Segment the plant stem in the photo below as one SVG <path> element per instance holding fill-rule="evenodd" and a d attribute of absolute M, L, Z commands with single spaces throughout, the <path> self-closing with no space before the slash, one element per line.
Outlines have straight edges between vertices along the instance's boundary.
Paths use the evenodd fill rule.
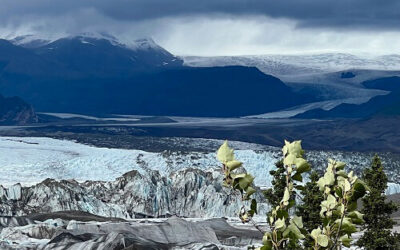
<path fill-rule="evenodd" d="M 254 227 L 260 232 L 264 235 L 265 233 L 265 231 L 258 225 L 257 224 L 252 218 L 251 220 L 250 220 Z"/>
<path fill-rule="evenodd" d="M 341 218 L 337 233 L 335 239 L 334 243 L 331 249 L 334 250 L 336 248 L 340 234 L 340 231 L 343 223 L 344 217 L 346 213 L 347 207 L 347 200 L 344 200 L 344 210 L 342 216 L 341 214 Z"/>

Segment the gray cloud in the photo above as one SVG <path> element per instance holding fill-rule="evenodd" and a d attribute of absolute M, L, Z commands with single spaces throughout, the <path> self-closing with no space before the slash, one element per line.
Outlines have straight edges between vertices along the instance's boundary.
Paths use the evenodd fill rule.
<path fill-rule="evenodd" d="M 398 29 L 400 25 L 400 1 L 394 0 L 386 0 L 382 1 L 374 0 L 269 0 L 153 0 L 61 0 L 31 0 L 27 1 L 3 0 L 0 12 L 0 17 L 3 22 L 23 16 L 57 16 L 91 9 L 98 12 L 111 19 L 123 21 L 138 21 L 159 18 L 194 15 L 220 14 L 235 15 L 263 15 L 275 18 L 285 18 L 297 21 L 298 25 L 308 27 L 318 26 L 344 28 L 348 27 L 369 28 Z"/>
<path fill-rule="evenodd" d="M 223 55 L 320 52 L 371 52 L 383 54 L 392 53 L 400 53 L 400 48 L 396 47 L 400 39 L 400 0 L 272 0 L 66 0 L 2 0 L 0 11 L 0 37 L 10 37 L 27 34 L 38 34 L 44 37 L 53 38 L 64 35 L 86 32 L 107 32 L 129 44 L 133 39 L 143 37 L 152 37 L 161 45 L 175 54 L 206 55 Z"/>

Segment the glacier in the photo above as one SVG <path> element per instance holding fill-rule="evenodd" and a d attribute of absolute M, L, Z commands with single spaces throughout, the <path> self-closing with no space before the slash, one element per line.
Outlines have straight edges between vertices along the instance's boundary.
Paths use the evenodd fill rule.
<path fill-rule="evenodd" d="M 201 56 L 182 56 L 185 65 L 195 67 L 225 66 L 232 65 L 252 66 L 258 68 L 265 73 L 273 75 L 282 78 L 289 76 L 315 75 L 352 69 L 374 70 L 391 71 L 398 71 L 400 67 L 400 55 L 389 55 L 373 56 L 364 54 L 356 55 L 341 53 L 323 53 L 321 54 L 299 54 L 289 55 L 277 54 L 255 55 L 231 56 L 199 57 Z"/>
<path fill-rule="evenodd" d="M 0 230 L 0 248 L 14 248 L 52 249 L 56 246 L 71 243 L 71 234 L 94 234 L 89 238 L 76 242 L 72 239 L 75 248 L 80 249 L 95 244 L 98 249 L 109 249 L 111 243 L 117 246 L 122 242 L 137 238 L 142 239 L 143 235 L 135 235 L 135 228 L 154 225 L 156 231 L 158 227 L 186 225 L 182 228 L 190 228 L 205 224 L 210 225 L 206 232 L 213 232 L 236 237 L 222 238 L 218 237 L 215 244 L 224 248 L 237 249 L 250 244 L 258 244 L 261 237 L 253 228 L 251 232 L 241 233 L 252 228 L 242 225 L 239 230 L 237 214 L 243 205 L 249 206 L 248 202 L 242 202 L 239 193 L 222 187 L 223 176 L 213 151 L 195 152 L 174 151 L 148 152 L 137 150 L 102 148 L 81 144 L 73 141 L 35 137 L 0 137 Z M 261 191 L 271 185 L 269 171 L 275 168 L 275 162 L 281 158 L 280 148 L 235 141 L 230 143 L 236 150 L 236 158 L 244 162 L 246 169 L 255 176 L 256 192 L 253 196 L 258 202 L 258 213 L 254 218 L 255 223 L 267 227 L 264 216 L 270 209 Z M 307 151 L 307 159 L 321 171 L 327 158 L 334 158 L 348 163 L 349 168 L 359 171 L 368 164 L 370 155 L 358 152 L 320 151 Z M 400 161 L 392 155 L 383 155 L 382 161 L 390 166 L 387 170 L 392 181 L 388 186 L 387 194 L 400 193 L 400 185 L 397 181 Z M 222 140 L 183 138 L 174 138 L 170 143 L 194 143 L 201 149 L 217 149 Z M 115 233 L 116 228 L 132 233 L 127 235 Z M 171 244 L 184 245 L 183 249 L 188 249 L 187 242 L 173 242 Z M 167 235 L 157 234 L 156 238 L 160 237 L 170 239 Z M 197 245 L 190 249 L 198 249 Z"/>
<path fill-rule="evenodd" d="M 100 148 L 71 141 L 40 137 L 0 137 L 0 184 L 4 186 L 11 186 L 19 182 L 22 186 L 28 186 L 36 184 L 48 178 L 57 180 L 66 179 L 73 179 L 79 182 L 90 180 L 95 181 L 113 181 L 127 172 L 134 170 L 145 176 L 148 171 L 159 171 L 161 175 L 167 176 L 179 170 L 190 168 L 205 170 L 219 169 L 220 165 L 215 156 L 215 151 L 221 144 L 223 140 L 203 139 L 176 138 L 170 143 L 197 143 L 199 148 L 208 149 L 208 152 L 174 152 L 170 151 L 154 152 L 148 152 L 140 150 L 130 149 Z M 236 158 L 241 161 L 248 172 L 255 176 L 255 184 L 261 187 L 269 187 L 271 183 L 270 171 L 275 169 L 275 164 L 281 157 L 281 152 L 279 148 L 243 142 L 229 142 L 235 150 Z M 322 171 L 325 167 L 328 158 L 332 158 L 346 163 L 350 169 L 360 173 L 363 168 L 368 165 L 373 153 L 329 151 L 321 151 L 311 150 L 306 152 L 307 159 L 318 169 Z M 400 156 L 387 154 L 379 154 L 388 173 L 391 183 L 388 189 L 388 193 L 397 193 L 400 189 L 399 183 L 400 171 Z"/>
<path fill-rule="evenodd" d="M 189 153 L 169 152 L 154 153 L 137 150 L 99 148 L 70 141 L 47 138 L 26 138 L 0 137 L 0 183 L 6 186 L 20 183 L 25 186 L 35 184 L 47 178 L 60 179 L 74 179 L 78 181 L 94 180 L 92 181 L 111 181 L 131 170 L 136 170 L 143 174 L 148 170 L 156 170 L 166 175 L 180 169 L 192 167 L 202 169 L 218 168 L 219 164 L 215 158 L 215 153 L 193 152 Z M 247 149 L 247 150 L 236 150 L 237 158 L 243 161 L 248 171 L 257 176 L 256 180 L 257 184 L 265 186 L 270 182 L 268 178 L 270 170 L 274 169 L 274 164 L 279 156 L 279 152 L 257 152 Z"/>

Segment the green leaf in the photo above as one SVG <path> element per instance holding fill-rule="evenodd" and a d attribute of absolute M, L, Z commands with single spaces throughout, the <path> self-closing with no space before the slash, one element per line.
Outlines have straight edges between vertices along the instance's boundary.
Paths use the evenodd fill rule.
<path fill-rule="evenodd" d="M 272 237 L 270 232 L 267 232 L 263 235 L 262 242 L 264 245 L 268 242 L 271 241 Z"/>
<path fill-rule="evenodd" d="M 351 218 L 344 217 L 346 218 L 343 218 L 341 229 L 341 232 L 351 235 L 353 233 L 357 232 L 356 226 L 354 225 L 350 219 Z M 340 218 L 335 221 L 335 227 L 338 228 L 341 222 Z"/>
<path fill-rule="evenodd" d="M 285 166 L 290 166 L 295 164 L 296 160 L 296 155 L 292 154 L 289 153 L 286 157 L 285 157 L 283 162 Z"/>
<path fill-rule="evenodd" d="M 317 240 L 318 236 L 322 233 L 322 230 L 319 228 L 312 230 L 311 235 L 311 237 L 315 240 Z"/>
<path fill-rule="evenodd" d="M 226 164 L 226 166 L 230 169 L 228 170 L 232 171 L 238 168 L 242 165 L 242 162 L 235 160 L 231 160 L 233 161 L 228 161 Z"/>
<path fill-rule="evenodd" d="M 333 172 L 329 171 L 325 173 L 324 177 L 325 183 L 325 185 L 329 186 L 334 184 L 335 180 L 335 177 Z"/>
<path fill-rule="evenodd" d="M 272 243 L 270 240 L 269 242 L 260 248 L 260 250 L 272 250 Z"/>
<path fill-rule="evenodd" d="M 235 179 L 240 179 L 245 177 L 247 175 L 244 173 L 240 173 L 242 174 L 231 174 L 232 178 Z"/>
<path fill-rule="evenodd" d="M 335 207 L 337 203 L 337 201 L 335 197 L 333 195 L 329 194 L 326 201 L 328 203 L 326 203 L 328 208 L 332 208 L 331 209 Z"/>
<path fill-rule="evenodd" d="M 340 237 L 340 240 L 344 246 L 350 248 L 351 246 L 352 239 L 347 235 L 342 235 L 344 236 Z"/>
<path fill-rule="evenodd" d="M 303 226 L 302 217 L 296 216 L 295 215 L 292 219 L 292 222 L 299 228 L 303 228 Z"/>
<path fill-rule="evenodd" d="M 302 173 L 309 171 L 310 171 L 311 168 L 309 163 L 304 159 L 302 158 L 297 158 L 295 162 L 295 163 L 297 167 L 297 173 L 301 174 Z"/>
<path fill-rule="evenodd" d="M 226 140 L 220 147 L 217 152 L 217 158 L 220 162 L 224 164 L 230 161 L 233 161 L 234 159 L 234 150 L 229 147 L 228 145 L 228 141 Z"/>
<path fill-rule="evenodd" d="M 272 250 L 272 240 L 271 233 L 267 232 L 268 233 L 265 233 L 262 239 L 263 246 L 259 249 L 264 250 Z"/>
<path fill-rule="evenodd" d="M 304 239 L 305 237 L 301 232 L 298 227 L 294 224 L 290 224 L 288 227 L 288 228 L 293 234 L 296 238 L 297 239 Z"/>
<path fill-rule="evenodd" d="M 351 212 L 346 216 L 352 219 L 363 219 L 363 214 L 357 211 L 352 211 L 354 212 Z"/>
<path fill-rule="evenodd" d="M 276 220 L 274 225 L 276 229 L 280 231 L 284 231 L 284 230 L 286 227 L 285 220 L 283 219 L 280 219 Z"/>
<path fill-rule="evenodd" d="M 347 171 L 341 170 L 339 171 L 338 171 L 335 173 L 339 176 L 343 177 L 344 178 L 348 178 L 348 176 L 346 172 Z"/>
<path fill-rule="evenodd" d="M 351 201 L 353 202 L 349 202 L 347 207 L 347 211 L 349 212 L 354 211 L 357 209 L 357 201 Z"/>
<path fill-rule="evenodd" d="M 289 217 L 289 214 L 287 210 L 285 210 L 279 209 L 277 212 L 277 218 L 281 218 L 285 219 Z"/>
<path fill-rule="evenodd" d="M 253 217 L 255 213 L 255 211 L 253 210 L 248 210 L 247 212 L 249 216 L 249 217 Z"/>
<path fill-rule="evenodd" d="M 311 237 L 315 240 L 317 244 L 323 247 L 327 247 L 329 244 L 329 239 L 327 235 L 322 234 L 322 230 L 319 228 L 312 230 L 311 235 Z"/>
<path fill-rule="evenodd" d="M 295 200 L 289 200 L 288 206 L 288 210 L 289 209 L 295 206 L 296 203 Z"/>
<path fill-rule="evenodd" d="M 352 201 L 356 201 L 361 198 L 365 195 L 367 190 L 366 185 L 365 183 L 358 179 L 357 179 L 353 186 L 353 193 L 351 197 L 351 198 Z"/>
<path fill-rule="evenodd" d="M 353 211 L 351 212 L 346 216 L 350 218 L 351 218 L 351 219 L 354 224 L 358 224 L 359 225 L 363 223 L 364 222 L 363 218 L 363 214 L 357 211 Z"/>
<path fill-rule="evenodd" d="M 247 187 L 246 191 L 246 195 L 248 198 L 257 191 L 252 187 L 250 186 L 248 187 Z"/>
<path fill-rule="evenodd" d="M 317 184 L 319 188 L 320 191 L 323 191 L 325 187 L 326 183 L 326 182 L 324 178 L 325 177 L 321 177 L 317 182 Z"/>
<path fill-rule="evenodd" d="M 294 141 L 291 143 L 285 140 L 285 145 L 283 149 L 284 155 L 288 154 L 292 154 L 296 157 L 301 157 L 303 153 L 302 147 L 301 146 L 301 142 L 300 140 L 296 141 Z"/>
<path fill-rule="evenodd" d="M 337 186 L 338 187 L 334 187 L 336 188 L 334 189 L 336 194 L 339 198 L 343 198 L 343 193 L 342 188 Z"/>
<path fill-rule="evenodd" d="M 336 170 L 343 170 L 345 168 L 346 164 L 343 162 L 336 162 L 336 166 L 335 164 Z"/>
<path fill-rule="evenodd" d="M 302 182 L 303 180 L 301 173 L 298 172 L 292 176 L 292 179 L 297 181 Z"/>
<path fill-rule="evenodd" d="M 283 238 L 288 238 L 289 235 L 291 231 L 289 227 L 287 228 L 286 228 L 284 232 L 282 234 Z"/>
<path fill-rule="evenodd" d="M 244 177 L 239 179 L 239 184 L 240 188 L 244 190 L 253 182 L 254 178 L 253 176 L 249 174 L 245 174 L 245 176 Z"/>
<path fill-rule="evenodd" d="M 284 195 L 282 201 L 284 202 L 289 201 L 290 197 L 290 195 L 288 187 L 286 187 L 284 193 Z"/>
<path fill-rule="evenodd" d="M 329 240 L 328 236 L 324 235 L 325 234 L 320 234 L 317 239 L 317 244 L 323 247 L 327 247 L 329 244 Z"/>
<path fill-rule="evenodd" d="M 257 201 L 254 199 L 252 199 L 250 209 L 254 211 L 256 214 L 257 212 Z"/>

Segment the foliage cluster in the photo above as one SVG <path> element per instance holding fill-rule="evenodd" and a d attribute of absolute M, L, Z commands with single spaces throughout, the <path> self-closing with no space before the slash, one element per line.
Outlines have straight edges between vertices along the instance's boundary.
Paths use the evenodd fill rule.
<path fill-rule="evenodd" d="M 282 150 L 283 158 L 277 165 L 277 170 L 273 171 L 275 190 L 266 190 L 265 195 L 272 205 L 272 209 L 267 216 L 267 220 L 270 226 L 270 231 L 264 233 L 262 250 L 277 249 L 289 249 L 305 247 L 316 249 L 336 249 L 342 246 L 350 246 L 351 240 L 351 235 L 357 231 L 356 225 L 363 224 L 363 214 L 357 211 L 357 201 L 365 195 L 368 189 L 367 185 L 355 176 L 352 172 L 348 173 L 344 170 L 345 163 L 330 160 L 324 175 L 317 180 L 318 176 L 315 172 L 311 177 L 311 182 L 303 186 L 303 174 L 311 170 L 311 166 L 304 158 L 304 152 L 301 146 L 301 141 L 286 142 Z M 242 200 L 251 200 L 249 209 L 242 208 L 239 215 L 243 223 L 249 222 L 257 211 L 257 201 L 250 198 L 255 191 L 253 182 L 254 178 L 248 173 L 236 173 L 236 169 L 242 166 L 241 162 L 235 159 L 233 149 L 229 148 L 226 140 L 217 153 L 218 160 L 222 163 L 224 175 L 224 185 L 239 191 L 242 195 Z M 300 193 L 307 204 L 297 208 L 304 211 L 312 207 L 308 217 L 301 213 L 290 213 L 291 209 L 295 208 L 295 197 Z M 320 201 L 317 207 L 315 201 Z"/>
<path fill-rule="evenodd" d="M 364 233 L 361 238 L 357 241 L 357 245 L 366 249 L 400 249 L 400 235 L 397 233 L 392 233 L 391 230 L 395 222 L 391 219 L 390 215 L 398 210 L 397 205 L 392 202 L 386 202 L 385 191 L 386 191 L 388 179 L 384 171 L 381 161 L 378 156 L 374 156 L 370 167 L 365 169 L 363 175 L 363 179 L 370 188 L 370 193 L 363 198 L 363 207 L 361 211 L 364 215 L 365 225 L 363 225 Z"/>

